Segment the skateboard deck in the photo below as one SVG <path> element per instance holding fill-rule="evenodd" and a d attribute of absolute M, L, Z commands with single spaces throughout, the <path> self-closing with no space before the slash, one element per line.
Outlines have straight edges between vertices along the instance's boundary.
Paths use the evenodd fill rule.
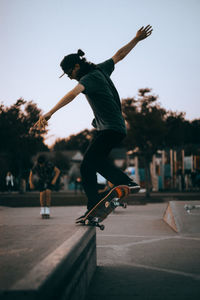
<path fill-rule="evenodd" d="M 114 188 L 101 200 L 89 211 L 87 215 L 76 222 L 76 223 L 80 223 L 84 225 L 93 226 L 99 227 L 102 231 L 106 227 L 102 224 L 101 226 L 100 223 L 105 219 L 106 219 L 109 214 L 116 208 L 120 206 L 126 207 L 126 202 L 125 204 L 124 199 L 130 192 L 130 190 L 128 186 L 124 185 L 121 185 Z"/>

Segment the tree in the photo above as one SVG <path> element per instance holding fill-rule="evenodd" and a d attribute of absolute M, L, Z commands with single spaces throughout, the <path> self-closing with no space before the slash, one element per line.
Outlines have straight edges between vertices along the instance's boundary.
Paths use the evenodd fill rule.
<path fill-rule="evenodd" d="M 190 147 L 198 149 L 200 145 L 200 119 L 195 120 L 191 121 L 185 120 L 185 113 L 181 112 L 180 113 L 176 112 L 172 112 L 170 110 L 167 114 L 166 123 L 167 130 L 166 141 L 166 146 L 172 148 L 179 148 L 184 149 Z"/>
<path fill-rule="evenodd" d="M 53 144 L 52 148 L 54 151 L 71 150 L 79 150 L 83 153 L 84 153 L 88 146 L 91 140 L 95 134 L 95 130 L 91 130 L 85 129 L 77 134 L 71 135 L 68 138 L 64 139 L 60 139 L 56 140 L 54 146 Z"/>
<path fill-rule="evenodd" d="M 189 142 L 199 146 L 200 146 L 200 119 L 196 119 L 190 122 L 191 126 L 190 131 L 188 134 L 189 138 Z"/>
<path fill-rule="evenodd" d="M 146 183 L 147 196 L 150 195 L 151 182 L 150 173 L 150 163 L 154 154 L 160 149 L 184 149 L 191 154 L 199 153 L 200 145 L 200 119 L 189 121 L 185 119 L 185 113 L 168 111 L 161 107 L 157 101 L 158 97 L 151 94 L 150 95 L 151 89 L 148 88 L 144 89 L 140 89 L 137 98 L 128 98 L 122 100 L 122 106 L 125 117 L 129 127 L 127 137 L 125 141 L 127 148 L 132 150 L 136 148 L 138 149 L 137 154 L 143 161 L 145 167 Z"/>
<path fill-rule="evenodd" d="M 66 174 L 70 167 L 70 161 L 68 157 L 61 152 L 59 151 L 55 151 L 52 160 L 55 166 L 56 166 L 60 169 L 61 173 L 61 175 L 64 174 Z"/>
<path fill-rule="evenodd" d="M 25 178 L 28 176 L 29 170 L 31 166 L 31 157 L 39 151 L 48 151 L 48 147 L 44 143 L 44 136 L 47 132 L 46 128 L 41 132 L 34 130 L 30 133 L 30 129 L 38 119 L 41 114 L 41 110 L 37 108 L 36 104 L 31 101 L 28 102 L 22 99 L 18 99 L 14 104 L 9 107 L 4 106 L 2 103 L 0 106 L 0 139 L 2 142 L 0 145 L 0 155 L 6 159 L 5 170 L 1 170 L 1 178 L 4 182 L 5 174 L 8 170 L 12 171 L 15 177 L 21 178 Z"/>
<path fill-rule="evenodd" d="M 185 121 L 185 113 L 181 112 L 180 113 L 176 112 L 169 111 L 168 113 L 167 111 L 166 123 L 167 131 L 165 139 L 165 146 L 169 148 L 182 148 L 185 146 L 183 145 L 187 143 L 186 131 L 188 130 L 185 131 L 186 127 L 189 127 L 186 125 L 189 125 L 189 122 Z"/>
<path fill-rule="evenodd" d="M 188 153 L 189 155 L 193 154 L 194 155 L 200 155 L 200 119 L 196 119 L 192 121 L 191 121 L 187 127 L 186 129 L 185 127 L 185 131 L 187 134 L 187 144 L 185 147 L 185 153 Z"/>
<path fill-rule="evenodd" d="M 150 167 L 150 163 L 152 160 L 153 155 L 158 151 L 156 150 L 163 148 L 164 143 L 167 130 L 166 128 L 165 119 L 167 113 L 165 109 L 163 109 L 157 101 L 158 97 L 151 94 L 150 95 L 151 89 L 148 88 L 144 89 L 140 89 L 137 98 L 128 98 L 122 100 L 122 106 L 123 112 L 129 128 L 127 133 L 127 137 L 125 141 L 127 148 L 132 150 L 137 147 L 138 151 L 138 156 L 143 160 L 145 168 L 145 172 L 146 196 L 149 197 L 150 195 L 151 184 Z"/>

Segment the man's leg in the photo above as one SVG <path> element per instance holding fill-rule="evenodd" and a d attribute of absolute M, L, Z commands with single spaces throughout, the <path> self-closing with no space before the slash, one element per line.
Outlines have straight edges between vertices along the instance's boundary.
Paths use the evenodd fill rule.
<path fill-rule="evenodd" d="M 81 171 L 83 186 L 86 194 L 88 198 L 88 209 L 95 205 L 100 199 L 98 195 L 98 191 L 97 178 L 96 173 L 98 172 L 108 180 L 116 185 L 121 184 L 128 184 L 131 180 L 127 175 L 118 168 L 111 163 L 107 158 L 111 150 L 118 145 L 124 136 L 122 134 L 109 130 L 98 133 L 97 137 L 93 140 L 86 152 L 81 167 Z"/>
<path fill-rule="evenodd" d="M 51 200 L 51 190 L 50 189 L 46 189 L 45 194 L 46 199 L 46 203 L 45 214 L 48 216 L 50 216 L 50 212 Z"/>
<path fill-rule="evenodd" d="M 92 163 L 87 155 L 87 158 L 84 159 L 81 165 L 81 170 L 80 168 L 82 178 L 82 182 L 83 188 L 85 192 L 88 199 L 88 201 L 87 206 L 88 210 L 92 208 L 98 200 L 97 201 L 98 192 L 98 188 L 96 170 L 94 164 L 93 166 L 93 161 Z"/>
<path fill-rule="evenodd" d="M 46 206 L 49 207 L 51 206 L 51 191 L 52 190 L 48 189 L 46 191 Z"/>
<path fill-rule="evenodd" d="M 45 199 L 46 199 L 45 195 L 45 191 L 41 191 L 40 194 L 40 203 L 41 207 L 45 207 L 46 202 Z"/>
<path fill-rule="evenodd" d="M 42 215 L 42 218 L 44 216 L 45 212 L 46 199 L 45 195 L 45 191 L 40 191 L 40 204 L 41 208 L 40 215 Z"/>

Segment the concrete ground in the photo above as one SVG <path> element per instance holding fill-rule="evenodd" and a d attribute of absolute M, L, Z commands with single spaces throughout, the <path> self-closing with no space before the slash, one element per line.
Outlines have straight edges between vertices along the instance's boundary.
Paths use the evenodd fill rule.
<path fill-rule="evenodd" d="M 83 207 L 53 207 L 51 210 L 52 215 L 50 219 L 41 219 L 40 214 L 40 207 L 34 207 L 29 208 L 25 207 L 19 208 L 2 207 L 0 205 L 0 283 L 0 290 L 6 290 L 10 288 L 18 281 L 25 277 L 28 272 L 55 250 L 74 234 L 78 229 L 73 220 L 82 214 Z"/>
<path fill-rule="evenodd" d="M 99 299 L 110 300 L 134 299 L 143 300 L 171 300 L 175 299 L 188 300 L 195 300 L 200 299 L 200 233 L 190 234 L 176 234 L 162 219 L 167 203 L 160 204 L 149 204 L 141 206 L 129 206 L 126 210 L 119 208 L 103 222 L 106 227 L 104 231 L 97 230 L 97 269 L 88 293 L 87 300 Z"/>
<path fill-rule="evenodd" d="M 105 230 L 101 231 L 97 227 L 97 244 L 98 266 L 94 277 L 88 291 L 87 300 L 99 299 L 110 300 L 134 299 L 145 300 L 171 300 L 175 299 L 188 300 L 200 299 L 200 233 L 190 234 L 176 234 L 162 219 L 167 203 L 144 204 L 142 205 L 129 205 L 127 209 L 119 208 L 104 221 Z M 48 220 L 42 220 L 39 215 L 39 207 L 23 207 L 17 208 L 0 206 L 0 271 L 0 288 L 8 288 L 32 269 L 34 265 L 47 256 L 66 240 L 73 231 L 78 229 L 73 220 L 85 211 L 85 206 L 52 207 L 52 218 Z"/>

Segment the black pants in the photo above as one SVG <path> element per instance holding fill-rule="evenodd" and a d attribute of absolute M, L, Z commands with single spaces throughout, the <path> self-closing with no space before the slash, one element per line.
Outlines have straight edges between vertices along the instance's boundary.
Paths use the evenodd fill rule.
<path fill-rule="evenodd" d="M 82 182 L 84 190 L 88 199 L 88 203 L 87 208 L 91 209 L 99 200 L 97 178 L 97 172 L 113 184 L 116 185 L 124 184 L 128 184 L 131 180 L 128 176 L 111 162 L 108 158 L 110 151 L 115 147 L 122 141 L 125 136 L 124 134 L 111 130 L 106 130 L 104 131 L 99 131 L 95 137 L 92 141 L 85 153 L 83 161 L 81 165 L 81 170 Z"/>

